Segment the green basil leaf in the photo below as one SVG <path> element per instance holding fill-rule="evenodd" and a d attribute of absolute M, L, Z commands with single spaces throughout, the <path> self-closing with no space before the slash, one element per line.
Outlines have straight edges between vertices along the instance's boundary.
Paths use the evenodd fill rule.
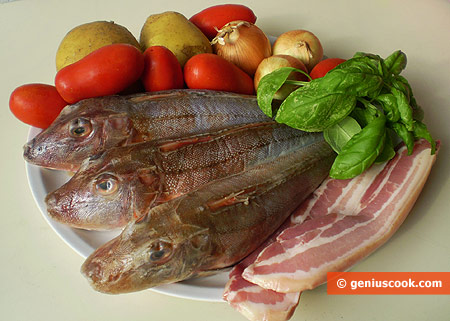
<path fill-rule="evenodd" d="M 414 121 L 414 126 L 413 133 L 416 139 L 422 138 L 426 139 L 431 145 L 431 154 L 435 154 L 436 148 L 436 142 L 432 137 L 427 128 L 426 125 L 419 121 Z"/>
<path fill-rule="evenodd" d="M 385 113 L 387 119 L 392 122 L 397 122 L 400 118 L 400 114 L 397 105 L 397 101 L 396 96 L 395 98 L 393 94 L 381 94 L 383 95 L 379 95 L 376 99 L 381 105 Z"/>
<path fill-rule="evenodd" d="M 380 56 L 375 54 L 362 52 L 356 52 L 352 58 L 359 58 L 366 57 L 376 61 L 380 61 L 383 59 Z"/>
<path fill-rule="evenodd" d="M 385 59 L 384 62 L 387 68 L 388 72 L 389 72 L 395 75 L 400 75 L 401 71 L 405 69 L 407 62 L 407 58 L 405 54 L 401 51 L 397 50 Z"/>
<path fill-rule="evenodd" d="M 356 134 L 361 131 L 361 127 L 356 120 L 349 116 L 348 116 L 339 122 L 334 125 L 327 128 L 323 131 L 324 138 L 336 153 L 339 154 L 343 146 Z"/>
<path fill-rule="evenodd" d="M 380 114 L 381 110 L 379 110 L 379 107 L 378 107 L 371 102 L 364 98 L 361 98 L 361 97 L 357 99 L 357 102 L 366 108 L 372 115 L 376 116 Z"/>
<path fill-rule="evenodd" d="M 414 137 L 412 132 L 408 131 L 404 124 L 397 122 L 395 123 L 390 123 L 389 125 L 402 140 L 405 144 L 408 150 L 408 155 L 411 155 L 413 151 L 414 143 Z"/>
<path fill-rule="evenodd" d="M 412 131 L 413 129 L 413 120 L 412 109 L 410 106 L 407 98 L 403 92 L 398 90 L 395 88 L 391 88 L 391 91 L 394 97 L 396 98 L 397 102 L 397 106 L 399 113 L 401 122 L 405 125 L 408 131 Z"/>
<path fill-rule="evenodd" d="M 385 82 L 388 82 L 391 77 L 387 68 L 384 61 L 380 61 L 378 65 L 378 69 L 381 75 L 383 75 L 383 78 Z"/>
<path fill-rule="evenodd" d="M 298 71 L 300 70 L 292 67 L 282 67 L 264 76 L 260 81 L 257 90 L 257 98 L 258 104 L 260 108 L 267 116 L 272 117 L 272 102 L 274 98 L 275 93 L 282 87 L 286 80 L 293 71 Z"/>
<path fill-rule="evenodd" d="M 356 103 L 356 98 L 352 95 L 341 93 L 330 93 L 319 89 L 314 81 L 309 84 L 304 86 L 291 93 L 282 103 L 276 115 L 275 120 L 280 123 L 283 123 L 291 127 L 310 132 L 320 132 L 345 118 L 353 109 Z"/>
<path fill-rule="evenodd" d="M 378 156 L 374 162 L 375 163 L 383 163 L 390 160 L 391 159 L 396 155 L 393 144 L 392 139 L 389 134 L 386 134 L 385 142 L 384 147 L 382 151 Z"/>
<path fill-rule="evenodd" d="M 409 103 L 413 110 L 413 119 L 416 120 L 422 121 L 424 117 L 424 113 L 422 109 L 417 103 L 413 94 L 412 88 L 411 87 L 409 83 L 405 77 L 398 75 L 395 79 L 399 82 L 401 82 L 404 86 L 408 88 L 409 94 Z"/>
<path fill-rule="evenodd" d="M 353 95 L 360 97 L 364 97 L 366 96 L 372 98 L 377 96 L 384 85 L 383 78 L 378 69 L 378 62 L 374 61 L 368 57 L 360 57 L 358 58 L 352 58 L 340 64 L 330 71 L 323 77 L 315 80 L 320 81 L 318 85 L 323 90 L 330 92 L 340 92 Z"/>
<path fill-rule="evenodd" d="M 387 77 L 389 74 L 383 59 L 378 55 L 374 54 L 361 52 L 357 52 L 354 56 L 353 58 L 361 58 L 365 57 L 366 61 L 370 63 L 374 69 L 375 71 L 375 69 L 378 71 L 379 75 L 383 77 L 383 79 L 388 79 L 391 77 L 389 76 Z M 372 95 L 368 96 L 372 98 L 376 97 L 376 94 Z"/>
<path fill-rule="evenodd" d="M 330 170 L 330 177 L 338 179 L 347 179 L 352 178 L 360 174 L 371 166 L 383 149 L 385 143 L 386 131 L 385 122 L 386 120 L 384 116 L 380 116 L 365 127 L 358 133 L 353 136 L 342 149 L 338 156 L 336 158 Z"/>
<path fill-rule="evenodd" d="M 395 78 L 396 79 L 392 79 L 391 84 L 392 82 L 393 87 L 400 91 L 406 96 L 408 103 L 410 103 L 411 92 L 410 87 L 406 86 L 404 83 L 399 80 Z"/>
<path fill-rule="evenodd" d="M 373 112 L 373 110 L 359 107 L 355 107 L 351 114 L 349 115 L 352 117 L 359 123 L 360 127 L 365 127 L 369 123 L 376 119 L 376 112 Z"/>

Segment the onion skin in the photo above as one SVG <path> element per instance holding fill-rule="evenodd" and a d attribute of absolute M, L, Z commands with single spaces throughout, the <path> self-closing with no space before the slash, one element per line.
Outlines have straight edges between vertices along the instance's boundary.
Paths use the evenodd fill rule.
<path fill-rule="evenodd" d="M 231 62 L 251 76 L 255 74 L 257 67 L 264 58 L 271 56 L 272 52 L 272 49 L 270 41 L 263 31 L 253 24 L 246 21 L 239 21 L 241 20 L 228 23 L 219 31 L 216 37 L 212 40 L 213 52 Z"/>
<path fill-rule="evenodd" d="M 323 56 L 323 48 L 319 40 L 312 32 L 305 30 L 291 30 L 280 35 L 276 40 L 273 46 L 273 55 L 283 54 L 292 56 L 302 61 L 310 72 L 316 64 L 322 60 Z"/>
<path fill-rule="evenodd" d="M 255 92 L 262 77 L 280 68 L 285 67 L 293 67 L 302 70 L 307 74 L 307 69 L 302 61 L 294 57 L 287 55 L 274 55 L 264 59 L 259 65 L 254 76 L 254 80 Z M 279 100 L 283 100 L 293 91 L 299 87 L 291 84 L 285 84 L 275 93 L 274 98 Z M 293 72 L 289 75 L 288 79 L 302 81 L 308 81 L 308 77 L 305 75 L 298 72 Z"/>

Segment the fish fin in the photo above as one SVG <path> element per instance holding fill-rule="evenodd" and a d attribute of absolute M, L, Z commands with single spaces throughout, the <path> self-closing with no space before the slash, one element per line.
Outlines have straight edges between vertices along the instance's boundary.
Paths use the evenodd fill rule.
<path fill-rule="evenodd" d="M 205 252 L 207 251 L 210 245 L 209 229 L 205 228 L 200 228 L 197 226 L 190 225 L 186 225 L 184 226 L 188 226 L 191 230 L 192 235 L 189 237 L 189 241 L 192 247 L 198 251 Z"/>
<path fill-rule="evenodd" d="M 160 182 L 160 176 L 156 174 L 154 165 L 151 167 L 138 169 L 136 173 L 138 178 L 141 183 L 147 186 L 152 186 L 156 188 L 159 186 Z"/>
<path fill-rule="evenodd" d="M 158 195 L 158 192 L 154 192 L 152 193 L 142 193 L 139 198 L 134 200 L 131 205 L 131 211 L 133 214 L 133 218 L 136 219 L 140 218 L 145 215 L 148 211 L 149 209 L 153 207 L 153 204 Z"/>
<path fill-rule="evenodd" d="M 212 276 L 223 272 L 227 272 L 231 271 L 232 267 L 227 267 L 223 268 L 215 269 L 212 270 L 198 271 L 191 277 L 194 278 L 201 277 Z"/>
<path fill-rule="evenodd" d="M 164 192 L 159 195 L 159 196 L 155 201 L 155 203 L 161 204 L 159 203 L 164 203 L 171 200 L 181 196 L 185 194 L 183 193 L 174 193 Z"/>
<path fill-rule="evenodd" d="M 120 113 L 114 114 L 106 115 L 103 122 L 103 126 L 104 138 L 111 134 L 109 133 L 114 133 L 114 140 L 126 141 L 132 135 L 133 129 L 133 122 L 131 121 L 126 113 Z"/>
<path fill-rule="evenodd" d="M 129 133 L 129 132 L 133 126 L 132 125 L 132 121 L 131 121 L 126 113 L 118 113 L 116 114 L 108 115 L 105 121 L 111 129 L 123 131 L 127 133 Z"/>
<path fill-rule="evenodd" d="M 134 218 L 136 223 L 140 223 L 143 220 L 144 216 L 143 214 L 142 216 L 142 214 L 135 211 L 133 211 L 133 218 Z"/>
<path fill-rule="evenodd" d="M 148 93 L 135 96 L 130 96 L 129 101 L 133 103 L 138 103 L 147 101 L 151 100 L 162 99 L 170 97 L 175 97 L 184 95 L 183 92 L 179 91 L 170 91 L 165 92 L 162 92 L 157 94 L 153 93 Z"/>
<path fill-rule="evenodd" d="M 160 195 L 160 177 L 155 172 L 153 167 L 148 168 L 140 169 L 136 170 L 137 179 L 141 184 L 131 187 L 131 211 L 133 214 L 133 220 L 142 220 L 145 215 L 152 206 L 155 201 Z"/>
<path fill-rule="evenodd" d="M 208 135 L 209 136 L 199 136 L 190 138 L 182 139 L 178 139 L 165 142 L 161 144 L 160 144 L 159 148 L 161 152 L 170 152 L 178 149 L 188 145 L 191 145 L 199 143 L 211 141 L 213 139 L 212 137 Z"/>
<path fill-rule="evenodd" d="M 235 126 L 210 134 L 201 134 L 194 136 L 183 138 L 176 139 L 166 140 L 160 143 L 160 152 L 170 152 L 178 149 L 188 145 L 198 144 L 200 143 L 209 142 L 222 136 L 230 135 L 236 133 L 243 132 L 249 128 L 258 127 L 263 127 L 274 126 L 274 122 L 260 122 L 256 123 Z"/>
<path fill-rule="evenodd" d="M 135 223 L 140 223 L 150 219 L 149 211 L 145 212 L 144 213 L 136 210 L 134 210 L 133 213 L 133 218 Z"/>
<path fill-rule="evenodd" d="M 242 204 L 247 205 L 249 204 L 249 200 L 252 194 L 256 191 L 256 187 L 250 187 L 252 188 L 245 189 L 238 192 L 232 193 L 222 198 L 214 200 L 209 201 L 206 205 L 211 211 L 216 211 L 220 209 L 221 208 L 233 205 L 239 203 L 244 203 Z"/>

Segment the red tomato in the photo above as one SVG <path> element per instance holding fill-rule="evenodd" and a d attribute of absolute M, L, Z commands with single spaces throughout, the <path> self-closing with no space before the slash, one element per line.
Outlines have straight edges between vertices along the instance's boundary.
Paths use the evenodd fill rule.
<path fill-rule="evenodd" d="M 210 40 L 214 38 L 217 34 L 217 32 L 215 28 L 220 29 L 226 24 L 230 22 L 238 20 L 242 20 L 254 23 L 256 22 L 256 17 L 251 9 L 243 5 L 233 4 L 226 4 L 222 5 L 218 5 L 207 8 L 191 17 L 189 20 L 197 26 Z"/>
<path fill-rule="evenodd" d="M 206 89 L 239 93 L 244 94 L 253 94 L 254 90 L 253 81 L 251 77 L 235 65 L 216 54 L 205 53 L 196 55 L 189 59 L 184 66 L 184 77 L 187 87 L 193 89 Z"/>
<path fill-rule="evenodd" d="M 67 104 L 59 94 L 54 86 L 43 84 L 26 84 L 15 89 L 10 96 L 9 105 L 11 111 L 17 118 L 25 123 L 36 127 L 45 129 L 50 125 L 59 114 L 60 112 Z"/>
<path fill-rule="evenodd" d="M 314 66 L 310 73 L 310 77 L 313 79 L 320 78 L 324 76 L 329 71 L 334 68 L 338 65 L 346 61 L 345 59 L 337 58 L 327 58 L 329 59 L 324 59 Z"/>
<path fill-rule="evenodd" d="M 112 44 L 100 48 L 78 61 L 61 69 L 57 74 L 55 80 L 56 87 L 61 96 L 69 103 L 74 103 L 83 99 L 94 97 L 110 95 L 119 93 L 139 79 L 144 69 L 144 58 L 140 50 L 133 46 L 128 44 Z"/>
<path fill-rule="evenodd" d="M 146 91 L 155 91 L 175 89 L 180 89 L 184 87 L 183 75 L 181 66 L 175 55 L 168 49 L 162 46 L 151 46 L 144 53 L 144 57 L 145 65 L 142 77 L 142 81 Z"/>

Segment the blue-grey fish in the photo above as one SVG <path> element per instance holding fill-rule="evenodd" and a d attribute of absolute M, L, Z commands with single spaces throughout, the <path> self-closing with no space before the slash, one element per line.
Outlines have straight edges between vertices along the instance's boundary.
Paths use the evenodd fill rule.
<path fill-rule="evenodd" d="M 60 222 L 73 227 L 94 230 L 108 230 L 122 227 L 130 221 L 147 213 L 150 208 L 191 191 L 213 180 L 241 172 L 259 164 L 270 161 L 286 153 L 305 148 L 305 144 L 316 142 L 320 134 L 310 134 L 273 122 L 263 122 L 234 127 L 229 129 L 169 140 L 147 142 L 109 149 L 102 153 L 89 158 L 69 181 L 58 189 L 48 194 L 46 198 L 47 209 L 50 216 Z"/>
<path fill-rule="evenodd" d="M 111 96 L 87 99 L 65 107 L 51 126 L 42 132 L 24 146 L 24 159 L 33 164 L 49 168 L 72 171 L 76 171 L 84 159 L 111 147 L 128 145 L 133 143 L 157 139 L 181 137 L 188 135 L 199 134 L 206 131 L 218 130 L 232 126 L 271 120 L 258 108 L 256 97 L 216 91 L 183 89 L 152 93 L 138 94 L 128 96 Z"/>
<path fill-rule="evenodd" d="M 322 181 L 327 175 L 335 156 L 327 143 L 318 134 L 310 134 L 317 138 L 315 142 L 308 141 L 303 148 L 276 158 L 272 161 L 255 166 L 242 172 L 209 182 L 201 187 L 150 209 L 148 213 L 137 220 L 129 223 L 119 236 L 97 249 L 84 263 L 81 270 L 95 290 L 107 293 L 122 293 L 135 291 L 188 279 L 197 276 L 234 265 L 254 250 L 281 225 L 290 214 Z"/>

